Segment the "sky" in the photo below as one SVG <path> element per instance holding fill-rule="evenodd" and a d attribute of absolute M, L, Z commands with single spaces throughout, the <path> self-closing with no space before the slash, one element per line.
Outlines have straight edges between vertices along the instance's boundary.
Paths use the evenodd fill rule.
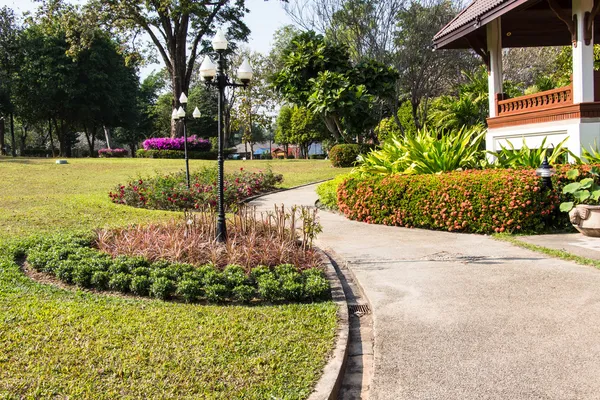
<path fill-rule="evenodd" d="M 283 9 L 282 2 L 278 0 L 246 0 L 246 6 L 250 11 L 245 18 L 246 23 L 251 31 L 250 41 L 247 45 L 251 50 L 268 53 L 271 47 L 274 32 L 279 28 L 285 25 L 292 24 L 291 20 Z M 32 0 L 0 0 L 0 7 L 7 6 L 21 13 L 27 11 L 32 11 L 36 9 L 39 3 L 36 3 Z M 162 68 L 162 65 L 152 65 L 143 69 L 141 72 L 142 77 L 146 76 L 153 70 Z M 83 3 L 85 1 L 80 0 L 71 2 Z"/>

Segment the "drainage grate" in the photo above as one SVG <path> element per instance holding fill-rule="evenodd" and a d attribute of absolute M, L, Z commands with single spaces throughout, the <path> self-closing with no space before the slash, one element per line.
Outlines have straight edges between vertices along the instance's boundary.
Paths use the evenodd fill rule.
<path fill-rule="evenodd" d="M 360 317 L 360 316 L 371 313 L 371 311 L 368 305 L 366 304 L 355 304 L 353 305 L 348 305 L 349 312 Z"/>

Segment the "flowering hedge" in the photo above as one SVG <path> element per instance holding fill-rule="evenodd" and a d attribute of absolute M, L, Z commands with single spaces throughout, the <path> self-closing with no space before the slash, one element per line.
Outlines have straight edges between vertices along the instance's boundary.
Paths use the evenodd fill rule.
<path fill-rule="evenodd" d="M 541 183 L 533 169 L 474 170 L 430 175 L 399 175 L 359 177 L 352 176 L 339 185 L 337 193 L 338 207 L 348 218 L 369 223 L 452 231 L 483 233 L 506 232 L 539 232 L 553 226 L 566 226 L 567 214 L 558 213 L 559 195 L 563 183 L 564 168 L 560 168 L 556 177 L 553 191 L 542 190 Z"/>
<path fill-rule="evenodd" d="M 214 207 L 217 203 L 218 190 L 217 183 L 217 168 L 206 168 L 190 176 L 190 189 L 187 188 L 184 172 L 155 177 L 147 179 L 137 179 L 124 185 L 119 185 L 114 191 L 108 194 L 114 203 L 144 208 L 169 210 L 200 209 L 207 207 Z M 251 196 L 274 189 L 276 184 L 280 183 L 283 178 L 281 174 L 275 174 L 270 170 L 253 173 L 240 168 L 238 172 L 224 175 L 224 203 L 228 208 Z"/>
<path fill-rule="evenodd" d="M 184 150 L 184 143 L 185 141 L 183 137 L 177 138 L 152 138 L 148 139 L 143 142 L 143 148 L 146 150 Z M 198 138 L 196 135 L 194 135 L 187 138 L 187 145 L 188 151 L 210 151 L 211 147 L 210 140 Z"/>
<path fill-rule="evenodd" d="M 98 151 L 98 156 L 107 158 L 112 157 L 125 157 L 128 155 L 128 151 L 126 149 L 118 148 L 112 149 L 104 148 L 99 150 Z"/>
<path fill-rule="evenodd" d="M 136 157 L 141 158 L 157 158 L 168 159 L 184 159 L 184 151 L 178 150 L 150 150 L 138 149 L 136 152 Z M 188 151 L 188 159 L 217 160 L 218 155 L 217 151 Z M 231 153 L 231 151 L 227 150 L 223 152 L 225 157 Z"/>

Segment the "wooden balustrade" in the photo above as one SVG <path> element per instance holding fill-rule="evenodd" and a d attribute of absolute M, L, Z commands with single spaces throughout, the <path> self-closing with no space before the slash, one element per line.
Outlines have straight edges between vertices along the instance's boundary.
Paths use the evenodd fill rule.
<path fill-rule="evenodd" d="M 572 85 L 568 86 L 524 96 L 508 99 L 504 99 L 504 94 L 498 94 L 496 99 L 497 111 L 497 116 L 500 117 L 508 115 L 526 112 L 546 110 L 550 108 L 563 106 L 573 104 L 572 89 Z"/>

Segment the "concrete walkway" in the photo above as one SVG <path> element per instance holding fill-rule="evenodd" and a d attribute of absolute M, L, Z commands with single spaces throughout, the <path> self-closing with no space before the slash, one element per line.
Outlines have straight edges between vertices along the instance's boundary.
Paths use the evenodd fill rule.
<path fill-rule="evenodd" d="M 375 344 L 374 375 L 370 390 L 370 399 L 461 399 L 587 399 L 600 399 L 600 270 L 555 259 L 482 236 L 372 225 L 351 221 L 332 213 L 320 212 L 323 229 L 317 244 L 340 255 L 355 275 L 370 301 L 373 309 Z M 252 203 L 260 208 L 272 208 L 273 204 L 315 205 L 314 185 L 261 197 Z"/>

